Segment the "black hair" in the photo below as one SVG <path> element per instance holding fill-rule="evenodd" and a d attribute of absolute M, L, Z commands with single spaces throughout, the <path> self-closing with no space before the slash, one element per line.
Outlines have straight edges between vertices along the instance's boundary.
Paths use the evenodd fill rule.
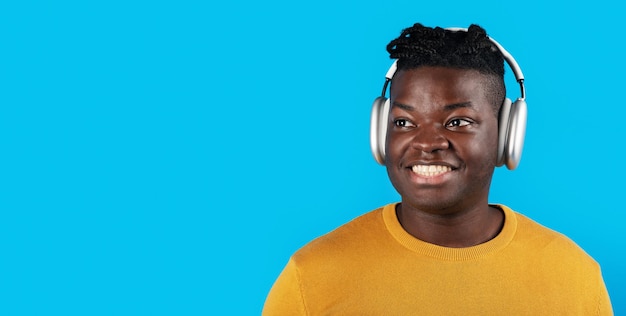
<path fill-rule="evenodd" d="M 480 26 L 473 24 L 465 31 L 457 31 L 447 30 L 440 27 L 430 28 L 417 23 L 411 27 L 404 29 L 399 37 L 391 41 L 387 46 L 387 50 L 390 54 L 390 58 L 398 60 L 398 71 L 412 69 L 422 66 L 437 66 L 462 69 L 472 69 L 486 75 L 489 80 L 489 86 L 486 91 L 493 103 L 496 114 L 505 98 L 504 72 L 504 59 L 499 50 L 488 37 L 485 30 Z"/>

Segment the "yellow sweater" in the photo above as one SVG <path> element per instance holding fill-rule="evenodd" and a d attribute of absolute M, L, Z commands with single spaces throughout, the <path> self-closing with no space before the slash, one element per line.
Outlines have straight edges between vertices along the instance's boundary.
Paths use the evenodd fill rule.
<path fill-rule="evenodd" d="M 502 205 L 498 205 L 505 213 L 505 224 L 500 234 L 488 242 L 468 248 L 448 248 L 427 243 L 413 237 L 403 230 L 396 216 L 394 203 L 366 214 L 313 241 L 294 254 L 273 286 L 265 303 L 262 315 L 552 315 L 613 315 L 611 304 L 597 263 L 568 238 L 544 227 Z"/>

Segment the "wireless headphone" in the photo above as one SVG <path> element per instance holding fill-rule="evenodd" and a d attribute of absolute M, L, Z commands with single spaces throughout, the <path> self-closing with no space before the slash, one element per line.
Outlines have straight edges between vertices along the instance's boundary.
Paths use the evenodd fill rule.
<path fill-rule="evenodd" d="M 514 103 L 507 97 L 500 108 L 498 128 L 498 149 L 497 166 L 506 165 L 509 170 L 514 170 L 518 165 L 521 159 L 521 155 L 524 141 L 527 117 L 527 106 L 525 100 L 524 76 L 519 66 L 515 60 L 498 42 L 491 38 L 489 39 L 497 48 L 513 72 L 518 83 L 521 89 L 521 95 Z M 375 99 L 371 114 L 370 139 L 371 151 L 376 161 L 381 165 L 385 165 L 385 147 L 388 122 L 388 117 L 390 108 L 389 99 L 385 97 L 387 87 L 391 80 L 397 69 L 397 59 L 391 66 L 387 72 L 386 77 L 381 96 Z M 468 31 L 464 28 L 446 28 L 446 30 L 453 31 Z"/>

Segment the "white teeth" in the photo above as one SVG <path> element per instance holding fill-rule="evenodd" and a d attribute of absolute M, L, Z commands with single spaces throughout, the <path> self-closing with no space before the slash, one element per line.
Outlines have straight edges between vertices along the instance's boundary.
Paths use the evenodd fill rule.
<path fill-rule="evenodd" d="M 412 171 L 417 174 L 423 176 L 430 177 L 439 175 L 444 173 L 449 172 L 453 169 L 447 166 L 437 165 L 415 165 L 412 167 Z"/>

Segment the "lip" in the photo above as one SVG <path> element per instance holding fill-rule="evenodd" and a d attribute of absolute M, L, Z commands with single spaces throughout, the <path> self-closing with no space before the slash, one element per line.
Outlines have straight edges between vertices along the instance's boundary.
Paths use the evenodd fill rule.
<path fill-rule="evenodd" d="M 435 165 L 439 165 L 448 167 L 453 170 L 458 169 L 458 167 L 454 164 L 449 162 L 436 160 L 438 161 L 432 160 L 414 160 L 416 161 L 412 161 L 405 164 L 406 168 L 410 169 L 415 165 L 423 165 L 428 166 Z"/>
<path fill-rule="evenodd" d="M 406 169 L 410 178 L 411 182 L 415 183 L 419 185 L 427 185 L 432 186 L 437 185 L 441 185 L 448 181 L 452 178 L 453 174 L 458 168 L 452 164 L 446 162 L 440 161 L 416 161 L 410 163 Z M 413 165 L 426 166 L 440 166 L 445 167 L 450 169 L 433 175 L 427 174 L 419 174 L 413 171 Z"/>

